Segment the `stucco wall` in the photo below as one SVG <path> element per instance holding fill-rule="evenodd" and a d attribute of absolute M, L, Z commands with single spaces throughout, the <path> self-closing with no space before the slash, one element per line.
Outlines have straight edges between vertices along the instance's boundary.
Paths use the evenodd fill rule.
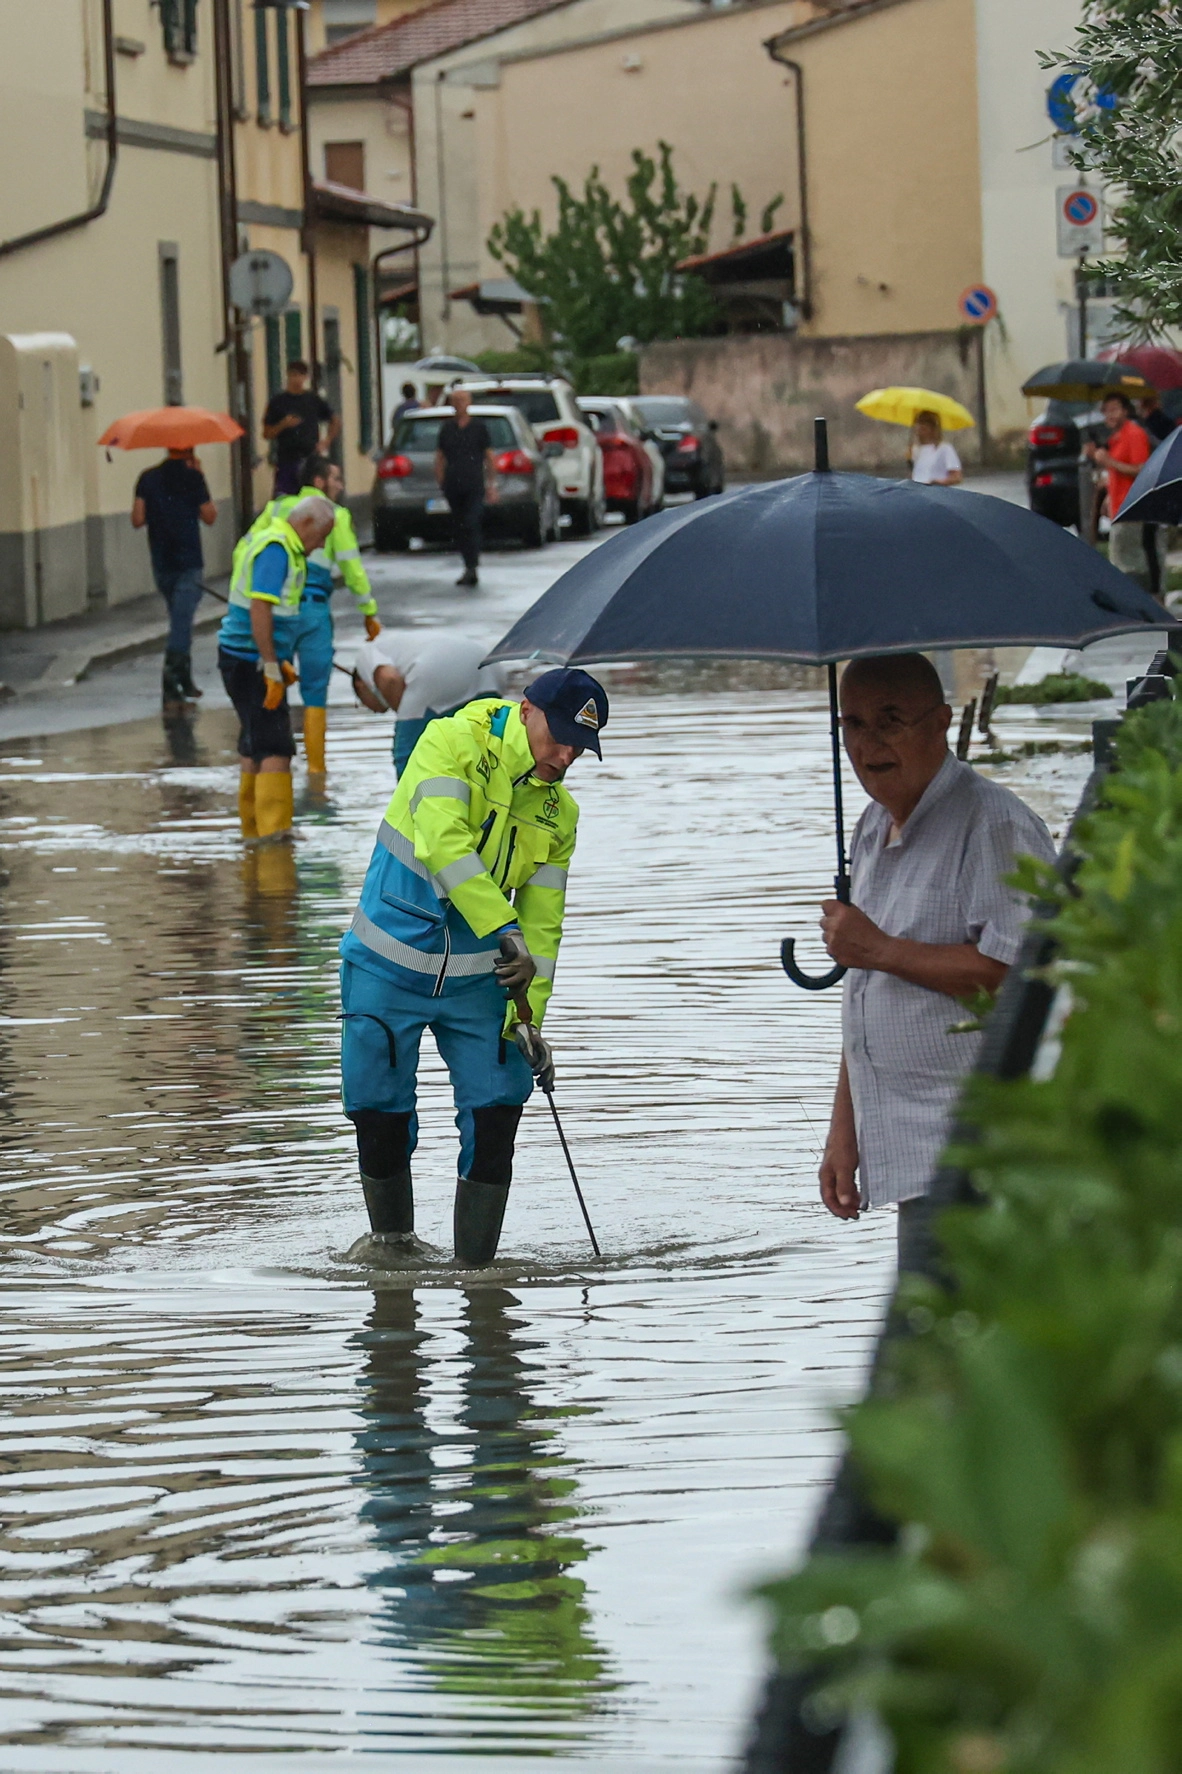
<path fill-rule="evenodd" d="M 926 331 L 920 334 L 809 338 L 772 334 L 653 344 L 641 356 L 641 391 L 694 397 L 717 423 L 729 475 L 768 477 L 804 471 L 813 466 L 813 420 L 820 415 L 828 419 L 832 465 L 892 476 L 906 473 L 907 430 L 867 420 L 854 409 L 857 399 L 875 387 L 896 384 L 936 388 L 977 410 L 977 334 Z M 969 430 L 951 437 L 967 464 L 979 458 L 978 432 Z"/>

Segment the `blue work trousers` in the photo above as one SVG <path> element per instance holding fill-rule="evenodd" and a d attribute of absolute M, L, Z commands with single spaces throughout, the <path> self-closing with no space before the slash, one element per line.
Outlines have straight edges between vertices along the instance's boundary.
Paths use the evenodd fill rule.
<path fill-rule="evenodd" d="M 410 1151 L 417 1143 L 416 1082 L 420 1042 L 424 1029 L 430 1028 L 451 1077 L 460 1141 L 459 1175 L 468 1176 L 475 1154 L 473 1111 L 486 1106 L 524 1104 L 533 1089 L 533 1074 L 513 1042 L 501 1039 L 507 1001 L 493 975 L 464 979 L 439 997 L 403 988 L 390 979 L 344 961 L 340 972 L 343 1014 L 342 1077 L 345 1114 L 363 1110 L 411 1114 Z"/>
<path fill-rule="evenodd" d="M 294 653 L 299 675 L 299 688 L 304 707 L 325 707 L 333 668 L 334 632 L 330 601 L 326 598 L 322 599 L 305 596 L 301 603 L 297 620 L 294 643 Z"/>
<path fill-rule="evenodd" d="M 199 566 L 171 568 L 153 562 L 153 574 L 157 588 L 166 603 L 169 615 L 168 651 L 189 654 L 192 649 L 192 632 L 194 616 L 203 594 L 203 569 Z"/>

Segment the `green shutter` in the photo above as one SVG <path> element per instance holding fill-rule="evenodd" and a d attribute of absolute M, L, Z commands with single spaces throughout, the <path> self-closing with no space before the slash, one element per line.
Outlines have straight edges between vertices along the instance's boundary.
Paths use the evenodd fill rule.
<path fill-rule="evenodd" d="M 281 349 L 281 329 L 278 317 L 268 315 L 265 319 L 266 360 L 268 396 L 274 395 L 282 388 L 284 380 L 283 363 Z"/>
<path fill-rule="evenodd" d="M 370 276 L 368 266 L 353 264 L 357 345 L 357 370 L 359 417 L 359 447 L 363 452 L 372 449 L 374 441 L 373 370 L 372 334 L 373 319 L 370 298 Z"/>
<path fill-rule="evenodd" d="M 284 328 L 285 365 L 303 358 L 302 341 L 302 316 L 299 307 L 287 309 L 283 316 Z"/>
<path fill-rule="evenodd" d="M 271 122 L 271 107 L 267 14 L 266 10 L 256 9 L 254 14 L 255 26 L 257 113 L 258 122 L 265 124 Z"/>
<path fill-rule="evenodd" d="M 292 120 L 292 98 L 290 56 L 290 38 L 287 8 L 281 8 L 276 13 L 278 94 L 279 104 L 279 119 L 281 127 L 290 128 Z"/>

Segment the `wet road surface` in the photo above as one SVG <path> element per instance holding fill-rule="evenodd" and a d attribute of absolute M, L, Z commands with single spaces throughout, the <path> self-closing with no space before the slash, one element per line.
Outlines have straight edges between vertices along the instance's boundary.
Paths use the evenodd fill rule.
<path fill-rule="evenodd" d="M 836 1447 L 831 1409 L 857 1391 L 891 1273 L 893 1218 L 839 1228 L 816 1203 L 814 1173 L 837 1059 L 838 996 L 794 993 L 775 963 L 780 935 L 809 928 L 832 862 L 823 685 L 814 674 L 731 668 L 615 674 L 606 762 L 582 761 L 570 781 L 584 813 L 551 1033 L 559 1061 L 558 1096 L 605 1257 L 593 1263 L 544 1104 L 527 1108 L 499 1266 L 479 1277 L 458 1275 L 446 1260 L 455 1142 L 442 1068 L 426 1061 L 415 1181 L 421 1232 L 442 1254 L 419 1270 L 374 1277 L 343 1260 L 364 1219 L 337 1081 L 336 941 L 349 918 L 391 784 L 388 724 L 344 705 L 332 712 L 328 794 L 312 799 L 299 775 L 300 839 L 293 849 L 242 854 L 234 813 L 234 722 L 213 696 L 192 720 L 135 719 L 0 744 L 0 843 L 9 878 L 0 948 L 0 1154 L 5 1202 L 0 1299 L 0 1767 L 86 1774 L 332 1768 L 351 1755 L 391 1755 L 443 1773 L 494 1755 L 506 1771 L 543 1758 L 625 1774 L 726 1766 L 738 1747 L 761 1668 L 760 1620 L 742 1589 L 801 1544 Z M 458 600 L 438 558 L 378 566 L 384 618 L 454 621 Z M 543 588 L 507 554 L 488 568 L 486 603 L 465 607 L 466 632 L 498 631 Z M 1003 772 L 1060 829 L 1087 766 L 1056 755 Z M 1009 709 L 998 723 L 1001 739 L 1080 735 L 1085 717 Z M 133 714 L 139 669 L 100 685 Z"/>

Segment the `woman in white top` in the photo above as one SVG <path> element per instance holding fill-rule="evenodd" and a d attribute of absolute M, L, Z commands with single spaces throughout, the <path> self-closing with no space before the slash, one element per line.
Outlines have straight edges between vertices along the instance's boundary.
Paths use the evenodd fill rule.
<path fill-rule="evenodd" d="M 917 414 L 913 427 L 913 440 L 910 452 L 913 481 L 930 485 L 953 486 L 960 484 L 963 479 L 962 465 L 955 449 L 943 439 L 941 422 L 935 413 L 927 411 Z"/>

